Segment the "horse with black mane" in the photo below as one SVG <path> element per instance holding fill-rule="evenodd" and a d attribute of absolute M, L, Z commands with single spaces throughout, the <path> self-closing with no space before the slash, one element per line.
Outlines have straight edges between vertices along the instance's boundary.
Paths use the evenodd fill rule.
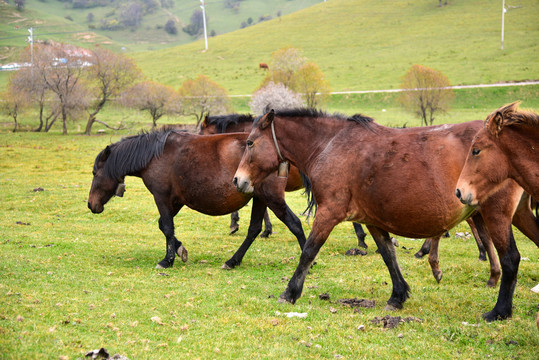
<path fill-rule="evenodd" d="M 202 135 L 241 132 L 250 133 L 255 117 L 250 114 L 228 114 L 226 115 L 208 116 L 202 121 L 199 134 Z M 310 180 L 302 176 L 296 167 L 291 166 L 289 170 L 286 191 L 295 191 L 304 188 L 304 184 Z M 358 247 L 365 248 L 369 248 L 365 241 L 366 234 L 361 225 L 357 223 L 352 223 L 358 240 Z M 265 228 L 260 237 L 266 237 L 272 233 L 272 226 L 269 217 L 266 212 L 264 219 Z M 239 227 L 238 221 L 240 216 L 236 212 L 231 214 L 231 219 L 230 232 L 231 234 L 237 231 Z M 351 253 L 359 253 L 361 252 L 355 251 Z M 485 251 L 483 247 L 483 256 Z M 425 254 L 429 252 L 427 250 Z"/>
<path fill-rule="evenodd" d="M 241 208 L 253 199 L 250 225 L 244 242 L 232 257 L 222 266 L 227 270 L 240 264 L 246 252 L 262 228 L 262 218 L 268 206 L 297 238 L 302 249 L 305 242 L 305 236 L 300 221 L 284 202 L 284 191 L 286 179 L 271 175 L 257 187 L 252 194 L 240 194 L 232 184 L 232 179 L 243 153 L 248 134 L 243 133 L 202 136 L 166 129 L 129 137 L 108 146 L 97 155 L 93 169 L 93 178 L 88 201 L 88 208 L 94 213 L 102 213 L 104 206 L 114 195 L 122 196 L 125 188 L 124 181 L 125 176 L 135 176 L 141 178 L 144 184 L 153 196 L 160 215 L 159 226 L 166 238 L 166 256 L 158 263 L 157 268 L 167 268 L 173 265 L 176 253 L 187 262 L 187 251 L 175 235 L 173 219 L 184 205 L 204 214 L 215 216 L 228 214 Z"/>
<path fill-rule="evenodd" d="M 289 162 L 297 167 L 309 177 L 318 207 L 313 225 L 294 274 L 279 300 L 294 303 L 301 295 L 306 276 L 316 256 L 334 227 L 342 221 L 356 221 L 365 224 L 375 241 L 392 278 L 393 290 L 386 309 L 400 309 L 409 295 L 410 289 L 400 270 L 389 233 L 415 238 L 439 237 L 462 221 L 473 215 L 476 226 L 489 233 L 498 253 L 503 271 L 498 299 L 494 308 L 482 316 L 488 321 L 510 317 L 512 313 L 512 301 L 520 257 L 512 234 L 511 221 L 537 244 L 539 240 L 539 230 L 532 213 L 525 217 L 512 217 L 518 207 L 524 190 L 513 181 L 506 181 L 492 197 L 483 203 L 480 209 L 462 204 L 453 194 L 474 135 L 482 126 L 482 121 L 416 128 L 395 129 L 379 125 L 371 118 L 360 115 L 349 117 L 302 109 L 276 113 L 271 111 L 263 116 L 253 125 L 242 159 L 234 177 L 234 182 L 240 192 L 249 193 L 259 184 Z"/>

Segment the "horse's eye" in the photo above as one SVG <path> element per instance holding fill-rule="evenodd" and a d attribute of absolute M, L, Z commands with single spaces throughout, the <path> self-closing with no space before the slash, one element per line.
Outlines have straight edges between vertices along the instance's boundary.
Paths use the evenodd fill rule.
<path fill-rule="evenodd" d="M 251 140 L 247 140 L 247 145 L 250 149 L 253 145 L 253 141 Z"/>
<path fill-rule="evenodd" d="M 472 155 L 474 156 L 476 156 L 482 151 L 476 148 L 475 148 L 473 149 L 472 150 Z"/>

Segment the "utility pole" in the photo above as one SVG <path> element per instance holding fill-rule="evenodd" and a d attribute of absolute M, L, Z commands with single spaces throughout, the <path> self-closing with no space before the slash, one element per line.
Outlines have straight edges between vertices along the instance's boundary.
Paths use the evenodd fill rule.
<path fill-rule="evenodd" d="M 206 22 L 205 9 L 205 5 L 204 0 L 200 0 L 203 17 L 204 34 L 205 44 L 205 50 L 209 49 L 208 48 L 207 35 Z"/>
<path fill-rule="evenodd" d="M 504 20 L 505 12 L 507 11 L 505 7 L 505 0 L 502 0 L 502 18 L 501 35 L 501 50 L 503 50 L 504 46 Z"/>
<path fill-rule="evenodd" d="M 33 42 L 34 44 L 33 37 L 33 28 L 29 28 L 28 30 L 30 34 L 29 38 L 28 36 L 28 41 L 30 42 L 31 50 L 31 65 L 33 68 Z"/>

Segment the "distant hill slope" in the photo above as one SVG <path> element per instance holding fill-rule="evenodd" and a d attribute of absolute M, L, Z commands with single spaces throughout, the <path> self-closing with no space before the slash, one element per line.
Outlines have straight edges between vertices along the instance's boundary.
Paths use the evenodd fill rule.
<path fill-rule="evenodd" d="M 13 51 L 26 45 L 27 28 L 34 27 L 36 39 L 62 41 L 88 46 L 95 44 L 102 44 L 127 51 L 138 51 L 160 49 L 180 44 L 185 44 L 201 38 L 202 34 L 190 36 L 181 29 L 189 24 L 194 11 L 200 11 L 200 0 L 37 0 L 26 0 L 24 9 L 20 11 L 16 10 L 13 1 L 0 0 L 0 46 L 4 46 L 4 57 Z M 206 8 L 208 36 L 213 33 L 219 35 L 239 29 L 243 26 L 248 26 L 300 10 L 320 2 L 319 0 L 205 0 Z M 123 26 L 121 22 L 130 14 L 126 7 L 133 3 L 141 5 L 132 9 L 132 16 L 136 17 L 140 15 L 138 26 Z M 165 24 L 172 19 L 178 33 L 172 34 L 165 32 Z M 104 24 L 119 29 L 106 31 Z M 100 3 L 104 6 L 93 6 Z M 0 63 L 3 61 L 0 55 Z"/>
<path fill-rule="evenodd" d="M 539 78 L 539 24 L 539 2 L 535 0 L 518 0 L 521 8 L 511 9 L 505 15 L 505 48 L 500 50 L 502 1 L 478 0 L 450 0 L 446 6 L 438 7 L 438 0 L 397 1 L 387 2 L 375 0 L 329 0 L 295 13 L 241 30 L 211 38 L 208 51 L 204 52 L 204 45 L 201 41 L 163 50 L 134 54 L 135 59 L 149 78 L 177 87 L 187 78 L 194 78 L 198 74 L 204 74 L 226 87 L 231 94 L 249 94 L 257 87 L 264 76 L 264 71 L 258 68 L 259 62 L 268 62 L 273 51 L 288 45 L 302 49 L 306 57 L 319 65 L 336 91 L 398 88 L 402 77 L 411 65 L 418 63 L 440 70 L 449 77 L 452 84 L 474 84 Z"/>

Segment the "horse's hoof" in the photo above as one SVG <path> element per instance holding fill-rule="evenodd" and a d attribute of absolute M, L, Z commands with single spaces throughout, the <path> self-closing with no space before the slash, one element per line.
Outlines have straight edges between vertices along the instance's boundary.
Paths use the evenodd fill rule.
<path fill-rule="evenodd" d="M 263 232 L 260 236 L 262 238 L 268 238 L 269 236 L 270 234 L 271 236 L 272 232 L 270 229 L 269 231 L 267 230 Z"/>
<path fill-rule="evenodd" d="M 156 269 L 166 269 L 166 268 L 159 264 L 157 264 L 155 268 Z"/>
<path fill-rule="evenodd" d="M 234 268 L 232 267 L 225 263 L 225 264 L 221 266 L 221 269 L 226 270 L 231 270 Z"/>
<path fill-rule="evenodd" d="M 491 322 L 500 320 L 504 320 L 511 317 L 511 314 L 501 314 L 493 309 L 493 310 L 490 311 L 486 313 L 482 314 L 483 319 L 487 321 L 487 322 Z"/>
<path fill-rule="evenodd" d="M 487 261 L 487 258 L 485 254 L 480 254 L 478 258 L 480 262 L 481 261 Z"/>
<path fill-rule="evenodd" d="M 229 235 L 231 235 L 235 233 L 239 230 L 239 226 L 232 226 L 231 228 L 230 226 L 230 231 Z"/>
<path fill-rule="evenodd" d="M 180 256 L 180 257 L 183 262 L 187 262 L 188 260 L 188 252 L 184 246 L 183 245 L 179 245 L 181 246 L 177 249 L 177 255 Z"/>
<path fill-rule="evenodd" d="M 368 245 L 363 241 L 358 241 L 358 247 L 365 248 L 363 249 L 368 249 Z"/>
<path fill-rule="evenodd" d="M 492 288 L 496 287 L 497 281 L 498 280 L 493 279 L 489 279 L 487 282 L 487 287 Z"/>
<path fill-rule="evenodd" d="M 279 303 L 286 303 L 293 304 L 292 302 L 288 300 L 281 296 L 277 301 Z"/>
<path fill-rule="evenodd" d="M 413 255 L 417 258 L 422 258 L 425 254 L 423 252 L 419 251 Z"/>
<path fill-rule="evenodd" d="M 436 278 L 437 283 L 441 283 L 440 282 L 442 279 L 443 275 L 442 271 L 438 271 L 440 272 L 433 273 L 435 280 Z"/>
<path fill-rule="evenodd" d="M 386 311 L 396 311 L 401 309 L 403 307 L 399 307 L 389 304 L 387 304 L 385 308 Z"/>

